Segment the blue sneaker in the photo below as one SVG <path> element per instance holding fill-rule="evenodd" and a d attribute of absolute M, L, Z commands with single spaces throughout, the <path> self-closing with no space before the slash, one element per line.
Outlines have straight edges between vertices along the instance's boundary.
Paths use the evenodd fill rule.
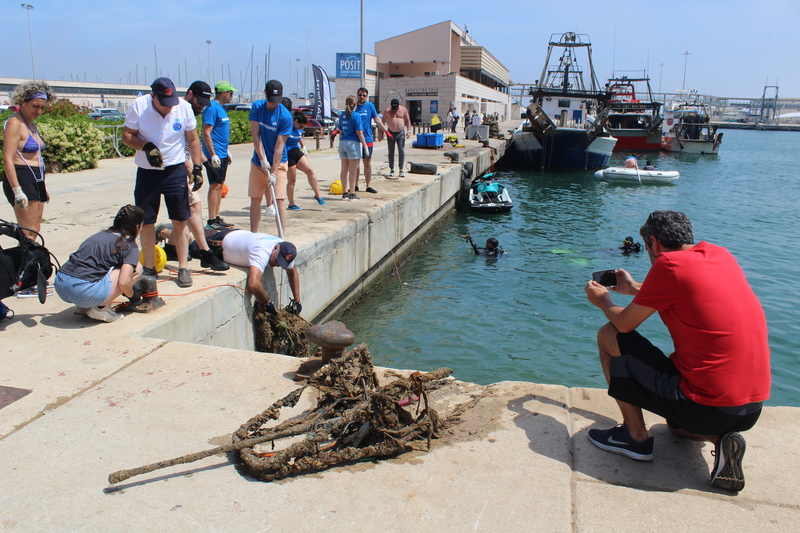
<path fill-rule="evenodd" d="M 315 195 L 314 199 L 318 202 L 319 205 L 326 205 L 326 203 L 324 199 L 320 197 L 316 197 Z"/>
<path fill-rule="evenodd" d="M 301 210 L 301 208 L 295 204 L 292 204 L 287 207 L 287 210 Z"/>
<path fill-rule="evenodd" d="M 641 443 L 633 440 L 623 423 L 607 430 L 591 429 L 588 433 L 589 440 L 600 449 L 625 456 L 635 460 L 644 461 L 652 461 L 654 437 L 650 437 L 645 441 Z"/>
<path fill-rule="evenodd" d="M 741 463 L 746 447 L 745 441 L 741 434 L 737 432 L 732 432 L 721 436 L 718 440 L 714 451 L 715 461 L 711 476 L 711 484 L 716 487 L 733 491 L 740 491 L 744 488 L 745 482 Z"/>

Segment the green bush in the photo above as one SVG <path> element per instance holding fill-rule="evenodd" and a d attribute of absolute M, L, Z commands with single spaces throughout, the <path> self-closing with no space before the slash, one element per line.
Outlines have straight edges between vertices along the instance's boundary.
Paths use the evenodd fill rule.
<path fill-rule="evenodd" d="M 249 112 L 245 111 L 230 111 L 228 114 L 230 121 L 230 144 L 235 144 L 252 143 L 252 138 L 249 117 Z"/>

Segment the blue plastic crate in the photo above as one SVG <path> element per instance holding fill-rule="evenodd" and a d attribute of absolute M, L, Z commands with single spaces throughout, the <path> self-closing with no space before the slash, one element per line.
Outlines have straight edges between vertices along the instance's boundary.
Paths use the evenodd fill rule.
<path fill-rule="evenodd" d="M 444 135 L 436 133 L 425 133 L 423 134 L 417 134 L 417 144 L 421 147 L 439 147 L 443 146 L 443 141 Z"/>

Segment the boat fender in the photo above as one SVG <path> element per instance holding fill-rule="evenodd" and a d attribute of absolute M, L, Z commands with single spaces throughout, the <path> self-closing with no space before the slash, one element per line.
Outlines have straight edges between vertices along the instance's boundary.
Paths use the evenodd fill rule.
<path fill-rule="evenodd" d="M 462 166 L 467 172 L 470 179 L 473 177 L 474 169 L 474 162 L 470 161 L 468 162 L 462 162 Z"/>
<path fill-rule="evenodd" d="M 417 163 L 409 162 L 409 170 L 411 173 L 422 174 L 427 174 L 434 175 L 438 173 L 437 165 L 433 164 L 423 163 Z"/>

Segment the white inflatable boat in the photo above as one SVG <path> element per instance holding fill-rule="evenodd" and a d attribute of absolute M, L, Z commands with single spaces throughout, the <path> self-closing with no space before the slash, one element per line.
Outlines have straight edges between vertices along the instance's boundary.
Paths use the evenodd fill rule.
<path fill-rule="evenodd" d="M 676 181 L 680 176 L 679 171 L 643 170 L 634 168 L 610 167 L 605 169 L 597 171 L 594 176 L 599 179 L 605 179 L 611 181 L 621 181 L 634 182 L 642 184 L 649 184 L 670 183 Z"/>

